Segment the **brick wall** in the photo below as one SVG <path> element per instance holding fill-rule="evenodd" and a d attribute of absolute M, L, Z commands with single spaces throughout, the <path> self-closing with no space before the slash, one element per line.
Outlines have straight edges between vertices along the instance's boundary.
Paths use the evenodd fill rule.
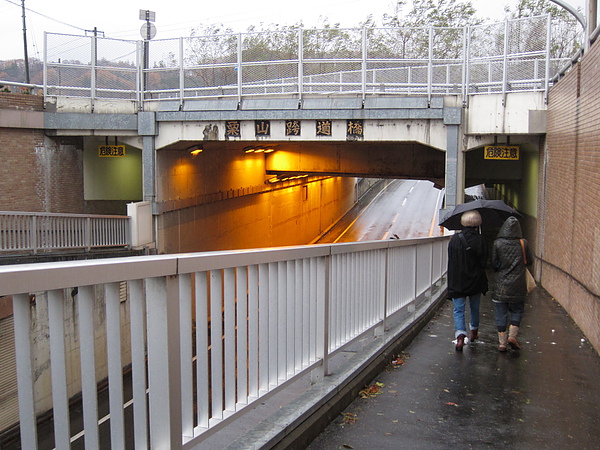
<path fill-rule="evenodd" d="M 17 109 L 24 110 L 43 111 L 44 109 L 44 99 L 42 95 L 15 94 L 11 93 L 0 92 L 0 108 L 7 109 Z"/>
<path fill-rule="evenodd" d="M 0 210 L 7 211 L 49 212 L 64 213 L 85 213 L 83 197 L 83 163 L 81 138 L 52 138 L 45 136 L 43 130 L 37 129 L 0 127 L 0 204 Z M 43 111 L 43 97 L 34 95 L 0 93 L 0 109 L 32 110 Z"/>
<path fill-rule="evenodd" d="M 70 213 L 84 213 L 83 188 L 83 160 L 80 139 L 56 140 L 45 137 L 41 130 L 6 128 L 0 128 L 0 193 L 0 210 L 13 211 Z"/>
<path fill-rule="evenodd" d="M 540 181 L 541 179 L 538 230 L 540 264 L 538 268 L 544 288 L 562 304 L 596 349 L 600 352 L 600 149 L 600 95 L 599 89 L 600 74 L 596 66 L 600 60 L 600 46 L 595 44 L 579 65 L 575 67 L 551 90 L 549 98 L 547 144 L 544 157 L 546 165 L 541 165 Z"/>

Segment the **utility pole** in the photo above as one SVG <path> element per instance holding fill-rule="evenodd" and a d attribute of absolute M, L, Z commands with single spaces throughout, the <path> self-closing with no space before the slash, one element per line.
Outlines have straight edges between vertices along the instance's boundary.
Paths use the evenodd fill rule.
<path fill-rule="evenodd" d="M 22 10 L 23 31 L 24 51 L 24 59 L 25 69 L 26 83 L 29 84 L 30 82 L 29 66 L 28 55 L 27 43 L 26 34 L 26 27 L 25 4 L 25 0 L 21 0 Z"/>

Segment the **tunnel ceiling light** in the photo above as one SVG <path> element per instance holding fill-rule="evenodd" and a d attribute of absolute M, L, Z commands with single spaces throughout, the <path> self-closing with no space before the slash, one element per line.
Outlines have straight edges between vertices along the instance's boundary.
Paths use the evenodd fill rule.
<path fill-rule="evenodd" d="M 202 152 L 203 150 L 203 148 L 199 145 L 195 145 L 193 146 L 188 148 L 187 150 L 194 156 L 195 156 Z"/>
<path fill-rule="evenodd" d="M 247 153 L 270 153 L 275 151 L 275 148 L 267 147 L 267 148 L 260 146 L 248 146 L 243 148 L 244 152 Z"/>

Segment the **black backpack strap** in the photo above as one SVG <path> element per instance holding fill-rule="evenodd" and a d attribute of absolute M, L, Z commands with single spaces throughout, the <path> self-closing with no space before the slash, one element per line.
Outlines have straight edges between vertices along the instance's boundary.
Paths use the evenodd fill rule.
<path fill-rule="evenodd" d="M 460 233 L 458 233 L 458 235 L 460 239 L 464 245 L 466 249 L 467 252 L 471 250 L 471 247 L 469 246 L 467 241 L 465 237 L 462 232 Z"/>

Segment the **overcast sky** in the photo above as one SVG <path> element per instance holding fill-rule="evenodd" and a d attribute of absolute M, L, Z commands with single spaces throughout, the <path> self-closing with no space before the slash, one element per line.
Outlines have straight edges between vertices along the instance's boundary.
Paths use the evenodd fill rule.
<path fill-rule="evenodd" d="M 188 36 L 192 28 L 202 24 L 221 23 L 237 32 L 245 31 L 249 25 L 269 24 L 292 25 L 302 20 L 306 28 L 319 26 L 319 16 L 326 16 L 330 23 L 339 23 L 345 27 L 358 26 L 370 13 L 379 25 L 384 13 L 392 13 L 395 2 L 391 0 L 304 0 L 285 2 L 278 0 L 222 0 L 218 1 L 178 0 L 165 1 L 161 0 L 101 0 L 76 3 L 72 0 L 25 0 L 27 40 L 29 57 L 43 59 L 43 32 L 84 35 L 95 27 L 107 37 L 130 40 L 140 40 L 140 28 L 143 23 L 139 18 L 139 9 L 154 11 L 156 15 L 155 25 L 157 29 L 156 39 L 163 39 Z M 0 0 L 0 60 L 22 59 L 24 54 L 23 37 L 23 22 L 21 0 Z M 471 0 L 481 16 L 500 21 L 503 17 L 504 4 L 515 5 L 518 0 Z M 585 0 L 565 0 L 576 7 L 585 5 Z"/>

